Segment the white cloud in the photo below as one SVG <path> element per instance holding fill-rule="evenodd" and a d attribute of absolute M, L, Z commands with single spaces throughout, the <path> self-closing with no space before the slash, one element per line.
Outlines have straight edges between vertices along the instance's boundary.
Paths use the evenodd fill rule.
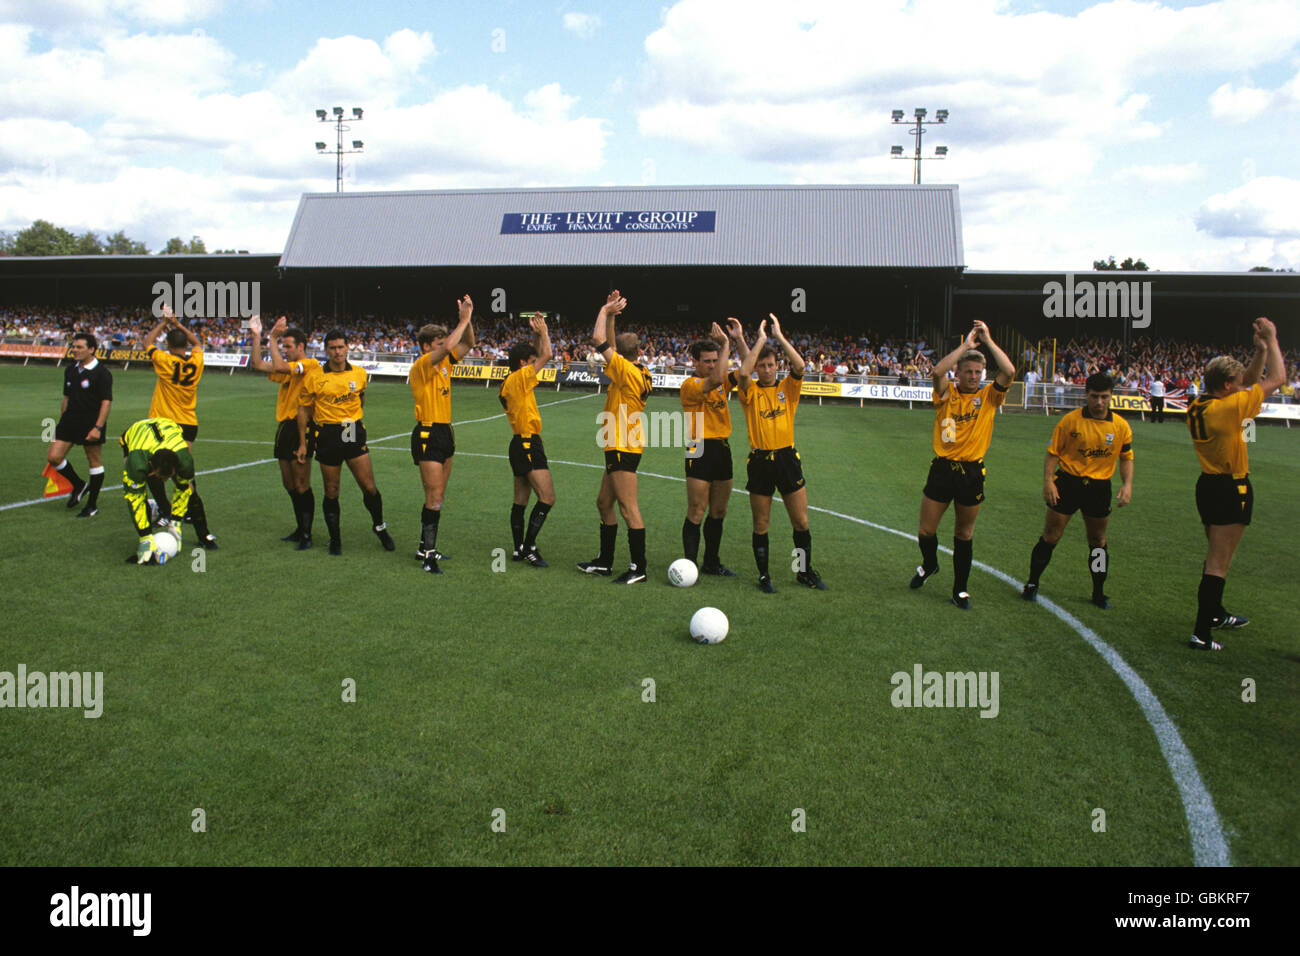
<path fill-rule="evenodd" d="M 563 15 L 563 28 L 585 39 L 592 37 L 602 22 L 599 16 L 575 12 L 568 12 Z"/>
<path fill-rule="evenodd" d="M 1226 83 L 1214 90 L 1209 99 L 1210 113 L 1216 120 L 1243 123 L 1254 119 L 1265 112 L 1274 100 L 1274 93 L 1250 86 L 1235 87 L 1230 83 Z"/>
<path fill-rule="evenodd" d="M 1112 178 L 1117 181 L 1126 182 L 1136 181 L 1145 183 L 1178 184 L 1191 182 L 1204 178 L 1206 172 L 1199 162 L 1179 164 L 1132 165 L 1115 173 Z"/>
<path fill-rule="evenodd" d="M 1194 218 L 1197 229 L 1218 237 L 1243 237 L 1285 239 L 1300 239 L 1300 180 L 1276 176 L 1257 178 L 1229 192 L 1212 195 L 1198 209 Z"/>

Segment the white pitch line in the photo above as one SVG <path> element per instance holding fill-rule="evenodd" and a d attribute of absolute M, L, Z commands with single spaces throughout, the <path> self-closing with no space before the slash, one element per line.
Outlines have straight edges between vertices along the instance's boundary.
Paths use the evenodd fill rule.
<path fill-rule="evenodd" d="M 1193 756 L 1182 739 L 1178 729 L 1148 685 L 1114 648 L 1067 611 L 1040 595 L 1037 603 L 1073 630 L 1103 658 L 1130 691 L 1155 734 L 1184 806 L 1196 866 L 1231 866 L 1230 853 L 1213 800 L 1200 775 Z M 916 536 L 865 519 L 810 505 L 808 510 L 823 513 L 910 540 Z M 1019 591 L 1021 583 L 1011 576 L 983 562 L 972 561 L 974 567 L 1008 584 Z M 264 459 L 198 473 L 211 474 L 268 463 L 276 459 Z M 0 506 L 0 511 L 60 499 L 43 498 Z M 599 464 L 551 459 L 556 464 L 601 469 Z M 685 482 L 682 477 L 640 471 L 643 476 Z M 461 452 L 462 456 L 506 459 L 503 455 Z M 501 414 L 455 424 L 468 424 L 505 417 Z M 547 404 L 559 404 L 591 397 L 585 395 Z M 940 551 L 951 555 L 951 549 L 940 546 Z M 742 489 L 735 489 L 739 494 L 749 494 Z M 385 438 L 393 438 L 407 433 L 399 433 Z M 103 490 L 113 490 L 122 486 L 118 485 Z M 0 436 L 4 438 L 30 436 Z"/>
<path fill-rule="evenodd" d="M 263 459 L 255 461 L 247 462 L 219 468 L 196 472 L 196 477 L 242 469 L 276 461 L 276 459 Z M 66 499 L 68 495 L 64 494 L 47 498 L 34 499 L 2 505 L 0 507 L 1 511 Z M 121 489 L 123 485 L 103 486 L 100 491 L 109 491 Z"/>

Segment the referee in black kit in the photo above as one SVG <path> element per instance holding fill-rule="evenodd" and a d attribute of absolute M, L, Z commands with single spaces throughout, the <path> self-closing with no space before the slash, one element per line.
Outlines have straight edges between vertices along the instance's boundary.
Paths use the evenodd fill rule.
<path fill-rule="evenodd" d="M 79 333 L 72 336 L 71 353 L 76 362 L 65 369 L 61 413 L 46 459 L 73 487 L 67 506 L 70 510 L 85 498 L 85 505 L 76 517 L 87 518 L 97 514 L 97 499 L 104 480 L 102 453 L 112 399 L 112 374 L 95 356 L 97 340 L 91 333 Z M 71 445 L 83 445 L 89 466 L 89 479 L 83 481 L 67 457 Z"/>

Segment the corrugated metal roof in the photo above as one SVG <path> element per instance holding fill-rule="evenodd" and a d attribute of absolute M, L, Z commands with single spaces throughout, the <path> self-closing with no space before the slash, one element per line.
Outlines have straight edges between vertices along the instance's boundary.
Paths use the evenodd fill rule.
<path fill-rule="evenodd" d="M 957 185 L 890 186 L 811 186 L 578 188 L 304 194 L 279 265 L 289 268 L 482 266 L 836 266 L 911 268 L 960 268 L 964 264 Z M 643 211 L 716 211 L 714 232 L 675 232 L 502 234 L 503 218 L 510 213 Z"/>

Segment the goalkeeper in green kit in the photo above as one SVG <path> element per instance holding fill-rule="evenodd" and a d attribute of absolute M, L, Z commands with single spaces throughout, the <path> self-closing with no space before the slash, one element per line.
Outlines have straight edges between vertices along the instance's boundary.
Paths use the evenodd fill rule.
<path fill-rule="evenodd" d="M 192 492 L 195 473 L 194 462 L 179 425 L 167 418 L 151 418 L 136 422 L 127 429 L 120 441 L 125 460 L 123 478 L 124 493 L 139 540 L 137 552 L 127 558 L 127 563 L 164 564 L 168 557 L 157 548 L 154 531 L 167 531 L 174 535 L 179 548 L 182 534 L 180 524 L 186 515 Z M 164 482 L 170 478 L 176 487 L 169 506 Z M 201 541 L 207 533 L 206 521 L 196 521 L 196 530 Z M 157 518 L 150 514 L 150 494 L 157 503 Z"/>

